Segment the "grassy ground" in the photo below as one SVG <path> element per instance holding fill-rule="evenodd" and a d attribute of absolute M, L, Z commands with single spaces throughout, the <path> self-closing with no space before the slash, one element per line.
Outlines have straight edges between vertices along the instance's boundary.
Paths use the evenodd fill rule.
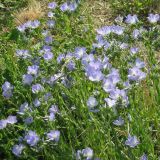
<path fill-rule="evenodd" d="M 18 143 L 18 138 L 25 135 L 25 131 L 31 130 L 35 130 L 42 139 L 45 138 L 45 133 L 52 129 L 60 130 L 61 134 L 59 144 L 39 142 L 38 147 L 30 147 L 27 145 L 22 155 L 19 159 L 29 159 L 68 160 L 75 159 L 75 155 L 76 151 L 88 147 L 93 149 L 95 158 L 97 157 L 103 160 L 138 160 L 145 152 L 150 160 L 157 160 L 160 155 L 160 76 L 159 55 L 160 43 L 159 45 L 160 35 L 159 30 L 147 33 L 139 40 L 134 40 L 126 37 L 131 34 L 132 29 L 128 26 L 126 36 L 118 37 L 114 36 L 108 37 L 108 41 L 116 40 L 126 42 L 131 46 L 136 46 L 140 48 L 140 52 L 135 57 L 129 56 L 129 50 L 123 51 L 114 47 L 105 53 L 102 49 L 96 50 L 96 57 L 101 56 L 104 52 L 110 59 L 112 66 L 120 70 L 122 79 L 126 79 L 127 71 L 130 65 L 129 62 L 133 62 L 137 56 L 146 62 L 145 71 L 147 75 L 146 79 L 137 85 L 135 84 L 128 94 L 130 103 L 128 108 L 117 108 L 117 114 L 114 113 L 112 109 L 105 107 L 104 99 L 107 95 L 103 90 L 100 83 L 95 83 L 88 80 L 85 75 L 81 65 L 80 61 L 76 61 L 76 70 L 71 72 L 64 68 L 65 75 L 73 79 L 71 87 L 66 87 L 61 83 L 57 83 L 52 87 L 45 85 L 45 92 L 38 95 L 41 99 L 46 92 L 51 92 L 53 97 L 46 102 L 44 100 L 41 107 L 26 115 L 24 117 L 18 116 L 19 123 L 7 127 L 6 129 L 0 130 L 0 157 L 3 159 L 17 159 L 11 152 L 13 145 Z M 16 1 L 4 2 L 3 11 L 6 11 L 1 18 L 2 25 L 0 41 L 1 42 L 0 55 L 0 84 L 2 85 L 6 80 L 15 86 L 14 96 L 9 100 L 4 98 L 1 93 L 0 99 L 1 113 L 1 120 L 11 114 L 16 114 L 21 104 L 27 101 L 31 104 L 35 96 L 31 92 L 31 88 L 22 86 L 22 75 L 26 73 L 27 66 L 33 64 L 29 61 L 19 60 L 15 57 L 15 49 L 28 49 L 35 53 L 35 55 L 39 55 L 38 51 L 41 47 L 43 39 L 41 35 L 41 28 L 27 35 L 27 39 L 23 39 L 23 35 L 19 34 L 16 29 L 16 18 L 11 16 L 26 5 L 26 1 L 22 2 Z M 40 65 L 41 71 L 41 76 L 34 82 L 40 83 L 42 78 L 47 78 L 52 75 L 63 69 L 64 65 L 57 65 L 56 58 L 61 52 L 73 51 L 76 46 L 86 46 L 88 54 L 91 51 L 93 42 L 95 42 L 95 29 L 100 26 L 113 24 L 113 20 L 116 16 L 112 14 L 110 1 L 98 1 L 94 0 L 83 2 L 77 12 L 69 15 L 57 13 L 57 27 L 51 32 L 54 38 L 53 51 L 55 57 L 52 64 L 48 64 L 42 60 Z M 51 104 L 57 104 L 61 114 L 57 115 L 54 122 L 45 121 L 44 117 L 48 114 L 48 110 Z M 96 113 L 90 112 L 86 104 L 87 100 L 91 95 L 95 95 L 99 103 L 100 112 Z M 129 133 L 138 137 L 140 144 L 134 149 L 127 147 L 124 143 L 127 138 Z M 122 116 L 126 123 L 121 127 L 114 126 L 113 122 L 118 116 Z M 34 122 L 30 125 L 23 124 L 23 119 L 30 115 L 34 118 Z M 42 15 L 41 22 L 44 23 L 45 19 Z M 3 22 L 7 17 L 8 21 Z M 97 95 L 95 91 L 99 91 Z"/>

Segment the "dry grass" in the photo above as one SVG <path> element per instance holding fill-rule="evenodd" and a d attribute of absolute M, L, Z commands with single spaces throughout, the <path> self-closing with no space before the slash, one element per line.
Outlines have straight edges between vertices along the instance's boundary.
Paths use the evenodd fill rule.
<path fill-rule="evenodd" d="M 17 26 L 24 23 L 29 20 L 33 20 L 41 18 L 45 13 L 45 6 L 46 6 L 44 1 L 41 1 L 31 0 L 28 2 L 28 6 L 25 7 L 27 8 L 23 8 L 19 10 L 13 14 L 15 18 L 15 23 Z"/>
<path fill-rule="evenodd" d="M 111 9 L 107 0 L 87 0 L 85 4 L 86 10 L 84 11 L 87 11 L 89 15 L 94 18 L 92 18 L 95 26 L 95 28 L 99 27 L 103 25 L 108 25 L 112 23 L 113 19 Z M 44 16 L 44 15 L 46 11 L 46 6 L 49 1 L 50 0 L 29 0 L 28 6 L 25 7 L 27 8 L 23 8 L 19 10 L 13 14 L 15 18 L 15 24 L 18 25 L 22 24 L 29 20 L 33 20 L 38 19 Z"/>
<path fill-rule="evenodd" d="M 87 4 L 86 7 L 88 7 L 89 13 L 93 18 L 93 21 L 96 28 L 104 25 L 108 25 L 112 24 L 113 20 L 113 17 L 110 5 L 108 1 L 106 0 L 87 0 L 86 3 Z"/>

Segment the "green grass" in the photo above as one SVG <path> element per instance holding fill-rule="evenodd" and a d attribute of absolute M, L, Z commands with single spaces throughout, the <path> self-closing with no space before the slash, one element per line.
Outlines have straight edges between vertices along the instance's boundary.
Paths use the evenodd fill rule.
<path fill-rule="evenodd" d="M 144 48 L 140 48 L 141 52 L 136 57 L 139 57 L 146 62 L 145 72 L 147 73 L 147 78 L 139 84 L 134 86 L 128 93 L 130 103 L 128 107 L 117 107 L 117 113 L 105 106 L 104 98 L 108 96 L 103 90 L 100 82 L 97 83 L 89 81 L 85 75 L 80 62 L 76 60 L 76 69 L 72 73 L 66 69 L 65 64 L 57 64 L 56 57 L 61 53 L 65 53 L 69 51 L 73 51 L 76 46 L 86 46 L 88 53 L 91 51 L 92 45 L 95 38 L 95 30 L 92 17 L 85 12 L 85 3 L 83 3 L 74 14 L 67 14 L 56 11 L 56 27 L 51 31 L 54 39 L 53 46 L 54 59 L 50 64 L 45 62 L 42 58 L 40 65 L 42 72 L 40 76 L 34 81 L 39 84 L 44 76 L 46 78 L 62 70 L 63 70 L 65 75 L 73 79 L 71 87 L 66 87 L 59 82 L 52 86 L 45 84 L 45 92 L 38 94 L 38 97 L 43 97 L 44 93 L 51 92 L 53 96 L 47 102 L 43 101 L 41 107 L 37 108 L 23 116 L 18 116 L 18 124 L 10 125 L 0 131 L 0 159 L 45 160 L 68 160 L 75 159 L 75 154 L 77 150 L 89 147 L 93 149 L 95 158 L 97 157 L 103 160 L 138 160 L 145 152 L 150 160 L 157 160 L 160 155 L 160 68 L 157 57 L 157 54 L 160 48 L 159 43 L 160 31 L 154 31 L 144 35 L 142 39 L 134 41 L 130 38 L 125 40 L 125 36 L 120 38 L 114 35 L 106 38 L 110 40 L 114 39 L 127 42 L 131 46 L 143 44 Z M 11 31 L 6 33 L 2 33 L 0 39 L 1 44 L 0 51 L 0 85 L 7 81 L 14 85 L 14 93 L 12 99 L 5 99 L 0 93 L 0 119 L 4 119 L 11 114 L 15 115 L 19 109 L 20 105 L 26 101 L 30 104 L 36 96 L 32 94 L 31 87 L 22 85 L 22 75 L 26 73 L 28 65 L 31 65 L 31 62 L 27 60 L 18 60 L 15 54 L 15 49 L 30 49 L 35 55 L 39 55 L 39 50 L 43 45 L 42 41 L 43 39 L 41 35 L 42 28 L 38 28 L 34 32 L 26 34 L 27 39 L 15 29 L 14 24 L 10 24 L 11 18 L 6 26 L 11 27 Z M 45 138 L 45 133 L 55 129 L 59 130 L 61 134 L 59 144 L 49 143 L 44 143 L 41 140 L 36 147 L 30 147 L 27 145 L 23 152 L 22 156 L 18 158 L 13 155 L 11 151 L 13 145 L 17 144 L 20 136 L 24 137 L 25 131 L 34 130 L 41 138 Z M 126 79 L 126 74 L 128 71 L 129 66 L 128 62 L 133 61 L 136 58 L 129 56 L 129 50 L 123 51 L 114 46 L 111 50 L 104 52 L 110 59 L 111 64 L 120 70 L 122 79 Z M 48 110 L 52 104 L 57 104 L 61 113 L 56 116 L 55 122 L 49 122 L 43 119 L 48 114 Z M 101 111 L 97 113 L 93 113 L 89 111 L 86 103 L 89 97 L 94 94 L 99 103 L 98 107 Z M 132 149 L 126 146 L 125 143 L 129 133 L 138 137 L 140 143 L 136 148 Z M 122 116 L 125 122 L 124 126 L 120 127 L 113 126 L 113 122 L 118 116 Z M 23 119 L 31 115 L 34 119 L 33 124 L 27 125 L 23 124 Z M 102 55 L 102 50 L 98 49 L 95 56 L 97 57 Z M 25 5 L 17 1 L 14 8 Z M 126 34 L 131 34 L 132 29 L 129 26 Z M 129 122 L 128 113 L 133 118 Z M 45 18 L 40 21 L 44 24 Z M 86 26 L 88 30 L 84 32 Z M 96 95 L 95 91 L 100 91 Z M 3 89 L 0 89 L 1 94 Z"/>

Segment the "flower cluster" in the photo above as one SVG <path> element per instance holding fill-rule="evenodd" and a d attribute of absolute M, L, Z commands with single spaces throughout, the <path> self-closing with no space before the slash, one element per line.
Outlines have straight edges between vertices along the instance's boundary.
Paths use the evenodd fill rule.
<path fill-rule="evenodd" d="M 122 35 L 124 31 L 125 28 L 121 26 L 117 25 L 114 25 L 110 26 L 105 26 L 99 29 L 97 29 L 97 33 L 100 35 L 104 36 L 110 34 L 110 33 L 114 33 L 118 35 Z"/>
<path fill-rule="evenodd" d="M 17 123 L 17 118 L 18 117 L 14 116 L 11 115 L 7 117 L 7 119 L 0 120 L 0 129 L 4 129 L 7 125 L 8 124 L 13 124 Z"/>
<path fill-rule="evenodd" d="M 133 136 L 129 135 L 127 141 L 126 139 L 125 144 L 131 147 L 132 148 L 136 147 L 139 143 L 139 141 L 138 141 L 136 136 Z"/>
<path fill-rule="evenodd" d="M 16 56 L 23 59 L 29 58 L 31 55 L 30 55 L 28 50 L 22 50 L 18 49 L 16 52 Z"/>
<path fill-rule="evenodd" d="M 145 71 L 146 63 L 137 57 L 140 51 L 140 49 L 136 46 L 127 42 L 129 35 L 124 35 L 127 30 L 126 23 L 134 26 L 133 24 L 139 23 L 137 15 L 129 15 L 124 18 L 123 17 L 119 17 L 114 21 L 123 25 L 104 26 L 96 30 L 97 33 L 95 41 L 91 45 L 91 49 L 87 46 L 80 45 L 57 54 L 53 46 L 54 46 L 55 38 L 53 34 L 56 22 L 54 21 L 56 9 L 63 12 L 74 12 L 77 8 L 80 1 L 72 2 L 67 1 L 58 7 L 58 4 L 54 2 L 48 3 L 48 9 L 49 9 L 47 22 L 44 25 L 44 29 L 41 35 L 43 38 L 38 49 L 31 48 L 31 50 L 21 49 L 16 49 L 16 56 L 18 59 L 22 59 L 29 63 L 25 69 L 25 73 L 23 73 L 21 83 L 24 88 L 28 88 L 27 93 L 31 95 L 30 98 L 27 98 L 17 106 L 20 106 L 16 116 L 11 115 L 6 119 L 0 120 L 0 129 L 4 129 L 9 124 L 21 123 L 23 122 L 26 128 L 24 128 L 25 133 L 19 143 L 14 145 L 11 152 L 16 156 L 20 156 L 23 150 L 27 146 L 35 149 L 40 143 L 46 144 L 53 143 L 57 144 L 60 140 L 61 130 L 59 126 L 56 127 L 53 125 L 56 120 L 58 121 L 57 115 L 63 118 L 61 111 L 61 106 L 55 104 L 56 98 L 53 98 L 52 91 L 58 89 L 55 87 L 59 86 L 66 89 L 68 91 L 59 93 L 59 97 L 67 101 L 71 96 L 66 96 L 69 90 L 76 81 L 74 79 L 74 74 L 69 74 L 80 70 L 84 77 L 86 83 L 90 82 L 94 86 L 98 86 L 96 92 L 85 97 L 85 104 L 88 108 L 87 109 L 94 114 L 100 113 L 102 108 L 115 111 L 117 118 L 112 122 L 116 127 L 120 127 L 126 124 L 125 119 L 118 111 L 118 109 L 128 107 L 130 104 L 128 92 L 137 84 L 140 84 L 141 81 L 145 79 L 147 75 Z M 94 151 L 88 147 L 87 148 L 78 150 L 76 154 L 76 159 L 79 160 L 83 158 L 87 160 L 92 160 L 94 156 Z M 41 121 L 47 125 L 47 131 L 42 135 L 37 131 L 29 127 L 34 123 L 35 119 L 41 119 Z M 113 63 L 115 54 L 123 52 L 127 52 L 126 62 L 128 66 L 118 66 Z M 29 21 L 22 25 L 17 27 L 20 32 L 24 32 L 28 29 L 34 29 L 40 26 L 41 23 L 37 20 Z M 5 99 L 10 99 L 13 95 L 13 87 L 7 80 L 2 86 L 2 94 Z M 140 142 L 136 136 L 131 136 L 129 130 L 127 140 L 123 143 L 127 146 L 133 148 L 140 144 Z M 131 36 L 134 41 L 138 40 L 139 38 L 143 36 L 143 29 L 134 28 L 131 32 Z M 158 14 L 149 14 L 148 19 L 150 23 L 157 23 L 160 18 Z M 126 75 L 123 77 L 121 73 L 122 68 L 125 70 Z M 147 159 L 145 153 L 140 159 Z M 101 93 L 104 95 L 101 99 L 98 98 Z M 22 121 L 17 121 L 17 115 Z M 122 23 L 124 19 L 125 24 Z"/>
<path fill-rule="evenodd" d="M 2 93 L 5 98 L 9 98 L 12 97 L 13 87 L 7 80 L 2 86 L 3 93 Z"/>
<path fill-rule="evenodd" d="M 17 29 L 21 32 L 25 32 L 26 29 L 34 29 L 38 27 L 39 27 L 40 23 L 38 20 L 33 20 L 35 21 L 28 21 L 25 23 L 17 27 Z"/>
<path fill-rule="evenodd" d="M 126 18 L 125 22 L 129 24 L 135 24 L 139 21 L 137 15 L 133 15 L 129 14 L 130 15 L 126 16 Z M 149 16 L 147 18 L 150 23 L 158 23 L 156 22 L 160 21 L 160 17 L 159 14 L 149 14 Z"/>
<path fill-rule="evenodd" d="M 60 131 L 56 130 L 51 130 L 48 134 L 47 132 L 47 137 L 49 141 L 53 141 L 58 142 L 60 137 Z"/>
<path fill-rule="evenodd" d="M 160 21 L 160 15 L 158 14 L 149 14 L 149 16 L 147 17 L 150 23 L 158 23 L 156 22 Z"/>
<path fill-rule="evenodd" d="M 87 160 L 91 160 L 92 159 L 94 154 L 92 149 L 88 147 L 87 148 L 80 150 L 77 151 L 76 155 L 76 159 L 79 160 L 83 157 L 84 158 Z"/>

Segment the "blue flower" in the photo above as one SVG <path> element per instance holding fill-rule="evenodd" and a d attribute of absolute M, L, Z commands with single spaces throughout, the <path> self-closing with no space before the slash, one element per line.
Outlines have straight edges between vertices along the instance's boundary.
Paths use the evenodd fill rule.
<path fill-rule="evenodd" d="M 59 110 L 57 105 L 51 105 L 51 106 L 49 110 L 50 113 L 54 113 L 55 114 L 59 112 Z"/>
<path fill-rule="evenodd" d="M 49 32 L 48 30 L 43 30 L 42 33 L 43 36 L 47 36 Z"/>
<path fill-rule="evenodd" d="M 114 125 L 118 126 L 122 126 L 124 123 L 124 119 L 123 121 L 122 117 L 118 117 L 118 119 L 114 121 L 113 122 Z"/>
<path fill-rule="evenodd" d="M 107 79 L 111 80 L 111 82 L 115 85 L 120 82 L 121 78 L 120 80 L 120 76 L 119 71 L 113 68 L 112 68 L 110 72 L 106 77 L 107 77 Z"/>
<path fill-rule="evenodd" d="M 67 2 L 63 3 L 60 7 L 60 10 L 64 12 L 68 10 L 69 10 L 69 6 Z"/>
<path fill-rule="evenodd" d="M 27 143 L 31 146 L 35 146 L 38 142 L 39 141 L 39 137 L 36 133 L 36 132 L 30 130 L 27 134 L 24 139 L 25 139 Z"/>
<path fill-rule="evenodd" d="M 82 158 L 82 157 L 86 159 L 87 160 L 91 160 L 92 159 L 94 154 L 92 149 L 88 147 L 82 150 L 83 151 L 79 150 L 77 151 L 76 156 L 76 160 L 81 160 Z"/>
<path fill-rule="evenodd" d="M 52 12 L 48 12 L 48 16 L 49 18 L 53 18 L 55 14 Z"/>
<path fill-rule="evenodd" d="M 53 47 L 46 45 L 44 46 L 43 47 L 43 51 L 47 52 L 52 50 L 50 49 Z"/>
<path fill-rule="evenodd" d="M 105 55 L 102 61 L 103 69 L 110 69 L 111 68 L 111 64 L 109 62 L 109 58 L 106 56 Z"/>
<path fill-rule="evenodd" d="M 60 137 L 60 131 L 56 130 L 52 130 L 48 133 L 47 134 L 47 138 L 51 141 L 53 141 L 58 142 Z"/>
<path fill-rule="evenodd" d="M 108 96 L 112 99 L 117 100 L 121 97 L 121 90 L 116 88 L 117 89 L 115 89 L 111 91 L 110 90 L 110 95 Z"/>
<path fill-rule="evenodd" d="M 86 76 L 90 79 L 88 80 L 95 81 L 101 81 L 104 77 L 104 76 L 101 70 L 103 67 L 103 65 L 100 61 L 96 60 L 98 61 L 91 61 L 88 65 L 87 64 L 85 68 L 86 74 L 85 72 Z"/>
<path fill-rule="evenodd" d="M 13 90 L 5 90 L 7 91 L 3 91 L 2 94 L 6 99 L 7 99 L 11 98 L 13 94 L 12 91 Z"/>
<path fill-rule="evenodd" d="M 37 75 L 39 67 L 40 66 L 34 65 L 30 66 L 28 66 L 27 73 L 33 75 Z"/>
<path fill-rule="evenodd" d="M 26 32 L 24 31 L 28 28 L 32 28 L 33 29 L 39 27 L 40 23 L 38 20 L 33 20 L 35 21 L 28 21 L 25 23 L 17 27 L 17 29 L 21 32 Z"/>
<path fill-rule="evenodd" d="M 75 62 L 71 60 L 67 65 L 67 68 L 70 70 L 68 71 L 73 71 L 74 70 L 76 66 Z"/>
<path fill-rule="evenodd" d="M 7 80 L 2 86 L 2 90 L 5 91 L 14 89 L 13 88 L 13 87 Z"/>
<path fill-rule="evenodd" d="M 138 18 L 137 15 L 133 15 L 133 16 L 130 14 L 126 16 L 126 18 L 125 22 L 129 24 L 136 24 L 138 22 Z"/>
<path fill-rule="evenodd" d="M 124 89 L 128 89 L 131 88 L 131 85 L 129 81 L 125 81 L 123 84 Z"/>
<path fill-rule="evenodd" d="M 16 50 L 16 56 L 24 59 L 31 57 L 31 55 L 30 55 L 28 50 Z"/>
<path fill-rule="evenodd" d="M 52 2 L 48 4 L 48 8 L 51 9 L 55 9 L 57 7 L 57 3 L 56 2 Z"/>
<path fill-rule="evenodd" d="M 144 154 L 140 157 L 140 160 L 148 160 L 147 156 L 148 155 Z"/>
<path fill-rule="evenodd" d="M 7 123 L 12 124 L 17 123 L 17 117 L 15 116 L 9 115 L 11 116 L 8 116 L 7 120 L 6 118 L 7 122 Z"/>
<path fill-rule="evenodd" d="M 138 81 L 143 80 L 146 76 L 146 74 L 140 70 L 137 66 L 132 67 L 134 68 L 129 69 L 128 79 L 132 81 Z"/>
<path fill-rule="evenodd" d="M 45 53 L 44 54 L 43 56 L 44 60 L 49 61 L 53 59 L 53 53 L 49 51 Z"/>
<path fill-rule="evenodd" d="M 26 85 L 31 85 L 31 83 L 32 83 L 34 79 L 32 75 L 30 74 L 27 74 L 23 75 L 23 79 L 22 77 L 23 81 L 23 84 Z M 32 71 L 32 73 L 33 73 L 33 72 Z"/>
<path fill-rule="evenodd" d="M 42 85 L 37 83 L 38 84 L 32 85 L 32 92 L 35 93 L 39 93 L 39 92 L 44 90 L 43 86 Z"/>
<path fill-rule="evenodd" d="M 98 102 L 95 97 L 91 96 L 90 96 L 87 102 L 87 107 L 88 105 L 89 109 L 92 109 L 98 105 Z"/>
<path fill-rule="evenodd" d="M 53 20 L 48 20 L 47 25 L 49 28 L 53 28 L 55 25 L 55 21 Z"/>
<path fill-rule="evenodd" d="M 104 26 L 104 27 L 97 29 L 97 33 L 103 36 L 110 34 L 112 30 L 110 26 Z"/>
<path fill-rule="evenodd" d="M 78 7 L 77 3 L 71 3 L 69 6 L 69 11 L 75 11 L 77 8 Z"/>
<path fill-rule="evenodd" d="M 137 54 L 135 53 L 139 52 L 139 48 L 135 47 L 134 47 L 130 49 L 131 54 Z"/>
<path fill-rule="evenodd" d="M 109 106 L 110 107 L 114 106 L 118 100 L 121 100 L 124 105 L 128 105 L 129 103 L 127 94 L 125 90 L 124 89 L 122 90 L 115 88 L 117 89 L 114 89 L 109 92 L 110 94 L 109 93 L 109 98 L 107 98 L 105 99 Z"/>
<path fill-rule="evenodd" d="M 93 43 L 93 47 L 94 49 L 97 48 L 101 48 L 105 45 L 110 44 L 105 40 L 104 40 L 103 36 L 99 35 L 96 36 L 97 43 Z"/>
<path fill-rule="evenodd" d="M 39 27 L 40 23 L 38 20 L 33 20 L 35 21 L 32 21 L 29 27 L 33 29 Z"/>
<path fill-rule="evenodd" d="M 27 22 L 23 24 L 26 28 L 27 30 L 27 28 L 31 28 L 31 25 L 32 21 L 30 20 L 28 21 Z"/>
<path fill-rule="evenodd" d="M 83 148 L 82 153 L 83 157 L 88 158 L 85 160 L 89 160 L 93 157 L 93 153 L 94 154 L 92 149 L 88 147 L 84 149 Z"/>
<path fill-rule="evenodd" d="M 35 107 L 39 107 L 41 104 L 41 103 L 37 97 L 33 102 L 33 103 Z"/>
<path fill-rule="evenodd" d="M 25 111 L 29 110 L 29 104 L 27 102 L 23 102 L 25 103 L 21 104 L 18 114 L 24 115 L 23 114 L 25 113 Z"/>
<path fill-rule="evenodd" d="M 43 97 L 44 101 L 48 101 L 49 99 L 53 98 L 53 97 L 51 92 L 47 92 L 46 95 L 45 93 Z"/>
<path fill-rule="evenodd" d="M 59 78 L 63 76 L 63 74 L 62 73 L 58 73 L 50 77 L 49 81 L 48 79 L 48 84 L 53 85 Z"/>
<path fill-rule="evenodd" d="M 39 27 L 40 23 L 38 20 L 33 20 L 35 21 L 28 21 L 22 25 L 17 27 L 17 28 L 20 32 L 24 32 L 27 28 L 31 28 L 34 29 L 38 27 Z"/>
<path fill-rule="evenodd" d="M 86 74 L 89 79 L 89 80 L 93 81 L 97 81 L 97 82 L 102 80 L 104 77 L 103 73 L 99 70 L 88 70 L 86 73 Z"/>
<path fill-rule="evenodd" d="M 124 27 L 120 26 L 116 25 L 118 26 L 111 26 L 111 31 L 116 34 L 118 35 L 122 35 L 124 31 Z"/>
<path fill-rule="evenodd" d="M 113 100 L 109 98 L 106 98 L 104 99 L 107 104 L 110 108 L 116 105 L 116 100 Z"/>
<path fill-rule="evenodd" d="M 89 62 L 95 61 L 94 60 L 94 55 L 92 54 L 84 54 L 82 58 L 81 63 L 85 66 L 87 66 Z"/>
<path fill-rule="evenodd" d="M 77 150 L 76 155 L 76 160 L 81 160 L 81 156 L 82 152 L 81 150 Z"/>
<path fill-rule="evenodd" d="M 156 22 L 160 20 L 160 15 L 158 14 L 149 14 L 149 16 L 147 17 L 150 23 L 158 23 Z"/>
<path fill-rule="evenodd" d="M 136 147 L 139 143 L 139 142 L 136 136 L 133 136 L 129 135 L 127 140 L 125 141 L 125 145 L 130 146 L 132 148 Z"/>
<path fill-rule="evenodd" d="M 54 121 L 55 119 L 55 113 L 51 112 L 48 117 L 49 121 Z"/>
<path fill-rule="evenodd" d="M 115 89 L 116 85 L 115 87 L 115 83 L 114 85 L 111 78 L 106 78 L 108 79 L 104 79 L 103 82 L 103 86 L 102 86 L 104 91 L 108 93 Z"/>
<path fill-rule="evenodd" d="M 2 86 L 3 93 L 2 91 L 2 93 L 5 98 L 11 98 L 13 94 L 12 91 L 13 93 L 13 87 L 10 83 L 6 81 Z"/>
<path fill-rule="evenodd" d="M 14 145 L 12 149 L 12 153 L 17 156 L 19 157 L 21 155 L 22 151 L 25 147 L 23 144 L 17 144 L 19 145 Z"/>
<path fill-rule="evenodd" d="M 140 69 L 145 67 L 145 63 L 138 58 L 137 58 L 135 62 L 136 64 L 134 65 Z"/>
<path fill-rule="evenodd" d="M 60 10 L 63 12 L 68 11 L 75 11 L 76 10 L 78 6 L 77 3 L 66 2 L 64 3 L 60 6 Z"/>
<path fill-rule="evenodd" d="M 26 28 L 26 26 L 25 25 L 21 25 L 16 28 L 21 32 L 25 32 Z"/>
<path fill-rule="evenodd" d="M 53 39 L 51 36 L 47 36 L 46 38 L 45 36 L 45 43 L 49 44 L 52 43 Z"/>
<path fill-rule="evenodd" d="M 59 56 L 57 58 L 57 62 L 58 64 L 62 62 L 65 58 L 65 54 L 59 54 Z"/>
<path fill-rule="evenodd" d="M 128 44 L 126 43 L 120 43 L 119 45 L 120 49 L 127 49 L 128 48 Z"/>
<path fill-rule="evenodd" d="M 76 49 L 75 47 L 75 52 L 74 53 L 76 58 L 79 59 L 83 57 L 83 56 L 86 52 L 86 48 L 84 47 L 77 47 Z"/>
<path fill-rule="evenodd" d="M 106 51 L 110 48 L 111 44 L 109 42 L 105 41 L 104 48 L 105 52 Z"/>
<path fill-rule="evenodd" d="M 73 53 L 69 52 L 66 54 L 66 59 L 70 59 L 74 57 Z"/>
<path fill-rule="evenodd" d="M 4 129 L 7 125 L 7 120 L 0 120 L 0 129 Z"/>
<path fill-rule="evenodd" d="M 140 35 L 140 31 L 138 29 L 134 29 L 133 33 L 132 34 L 134 39 L 137 39 Z"/>
<path fill-rule="evenodd" d="M 26 117 L 28 118 L 24 119 L 25 124 L 31 124 L 33 121 L 33 117 Z"/>

